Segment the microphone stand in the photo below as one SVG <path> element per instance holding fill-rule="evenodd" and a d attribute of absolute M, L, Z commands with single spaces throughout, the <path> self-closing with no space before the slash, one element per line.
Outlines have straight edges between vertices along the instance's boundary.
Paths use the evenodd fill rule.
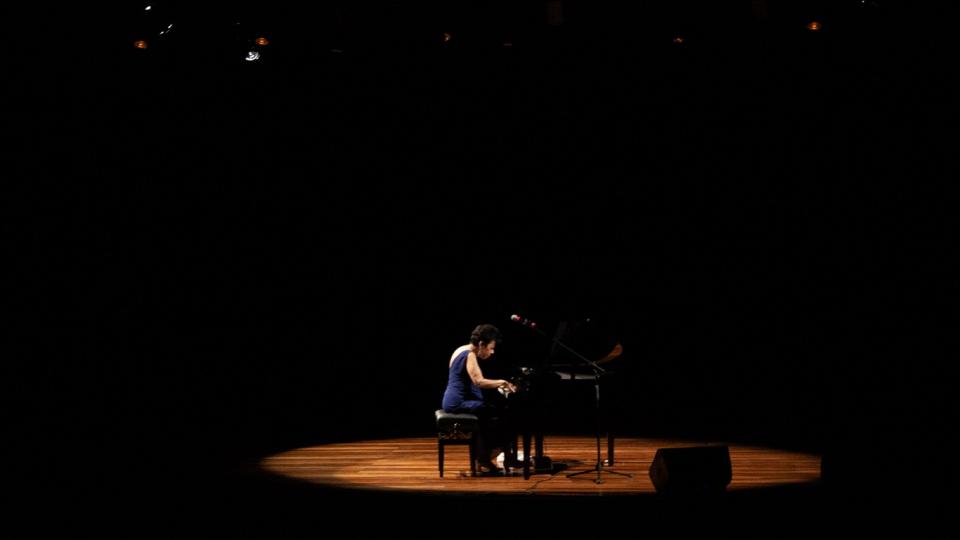
<path fill-rule="evenodd" d="M 592 369 L 593 373 L 595 394 L 595 428 L 596 450 L 596 464 L 592 469 L 566 474 L 570 478 L 589 473 L 596 472 L 596 477 L 593 481 L 597 484 L 603 483 L 601 476 L 603 472 L 620 475 L 625 477 L 632 478 L 631 474 L 606 469 L 601 455 L 601 412 L 600 389 L 600 376 L 608 372 L 595 362 L 588 359 L 564 343 L 559 338 L 547 336 L 545 332 L 529 324 L 525 320 L 520 323 L 535 331 L 570 353 L 581 362 Z M 576 375 L 571 373 L 571 379 Z"/>

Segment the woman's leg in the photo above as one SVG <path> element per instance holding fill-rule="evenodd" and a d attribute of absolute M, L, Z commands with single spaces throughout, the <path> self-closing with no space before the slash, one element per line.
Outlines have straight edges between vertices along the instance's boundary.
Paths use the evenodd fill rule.
<path fill-rule="evenodd" d="M 504 447 L 501 435 L 499 411 L 494 407 L 484 404 L 473 412 L 479 419 L 479 429 L 477 435 L 477 459 L 482 468 L 496 471 L 498 468 L 494 462 L 494 459 L 499 452 Z"/>

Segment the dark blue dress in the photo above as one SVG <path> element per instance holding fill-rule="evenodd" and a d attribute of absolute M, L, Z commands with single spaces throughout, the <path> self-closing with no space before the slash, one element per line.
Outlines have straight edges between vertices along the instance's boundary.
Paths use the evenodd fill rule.
<path fill-rule="evenodd" d="M 460 353 L 451 364 L 449 369 L 448 382 L 444 395 L 442 405 L 444 411 L 451 413 L 473 413 L 484 405 L 483 398 L 480 388 L 471 380 L 466 368 L 467 358 L 470 351 L 467 349 Z"/>

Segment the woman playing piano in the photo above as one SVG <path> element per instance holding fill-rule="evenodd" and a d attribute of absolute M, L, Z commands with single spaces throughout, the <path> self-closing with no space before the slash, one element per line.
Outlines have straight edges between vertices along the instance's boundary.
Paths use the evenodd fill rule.
<path fill-rule="evenodd" d="M 479 360 L 486 360 L 494 354 L 498 341 L 502 341 L 501 332 L 492 324 L 481 324 L 473 330 L 468 343 L 457 348 L 450 357 L 449 364 L 448 382 L 443 398 L 442 406 L 445 411 L 451 413 L 469 413 L 479 416 L 479 428 L 477 443 L 478 464 L 482 473 L 499 473 L 499 468 L 493 463 L 493 457 L 503 450 L 505 454 L 504 466 L 513 467 L 519 466 L 511 451 L 510 439 L 512 435 L 505 426 L 500 410 L 492 404 L 485 402 L 481 389 L 498 389 L 515 393 L 517 387 L 505 379 L 491 379 L 485 378 L 479 364 Z"/>

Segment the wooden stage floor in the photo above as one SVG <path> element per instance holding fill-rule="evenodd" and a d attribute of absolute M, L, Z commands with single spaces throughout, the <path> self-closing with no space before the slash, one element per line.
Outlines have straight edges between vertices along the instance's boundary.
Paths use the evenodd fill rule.
<path fill-rule="evenodd" d="M 596 463 L 596 439 L 589 437 L 563 436 L 546 436 L 544 453 L 558 465 L 552 472 L 538 472 L 525 481 L 522 475 L 495 477 L 470 477 L 467 448 L 459 445 L 446 446 L 444 478 L 438 477 L 437 440 L 433 438 L 409 438 L 330 444 L 299 448 L 268 457 L 260 462 L 261 469 L 273 474 L 315 484 L 348 489 L 437 493 L 504 494 L 553 496 L 630 495 L 656 492 L 648 472 L 657 449 L 703 445 L 697 442 L 660 439 L 623 438 L 616 441 L 615 465 L 609 470 L 632 474 L 630 478 L 606 473 L 601 475 L 602 483 L 596 483 L 597 473 L 589 473 L 568 479 L 567 473 L 592 469 Z M 732 480 L 727 491 L 737 491 L 816 482 L 820 476 L 820 456 L 756 446 L 728 444 L 732 466 Z"/>

